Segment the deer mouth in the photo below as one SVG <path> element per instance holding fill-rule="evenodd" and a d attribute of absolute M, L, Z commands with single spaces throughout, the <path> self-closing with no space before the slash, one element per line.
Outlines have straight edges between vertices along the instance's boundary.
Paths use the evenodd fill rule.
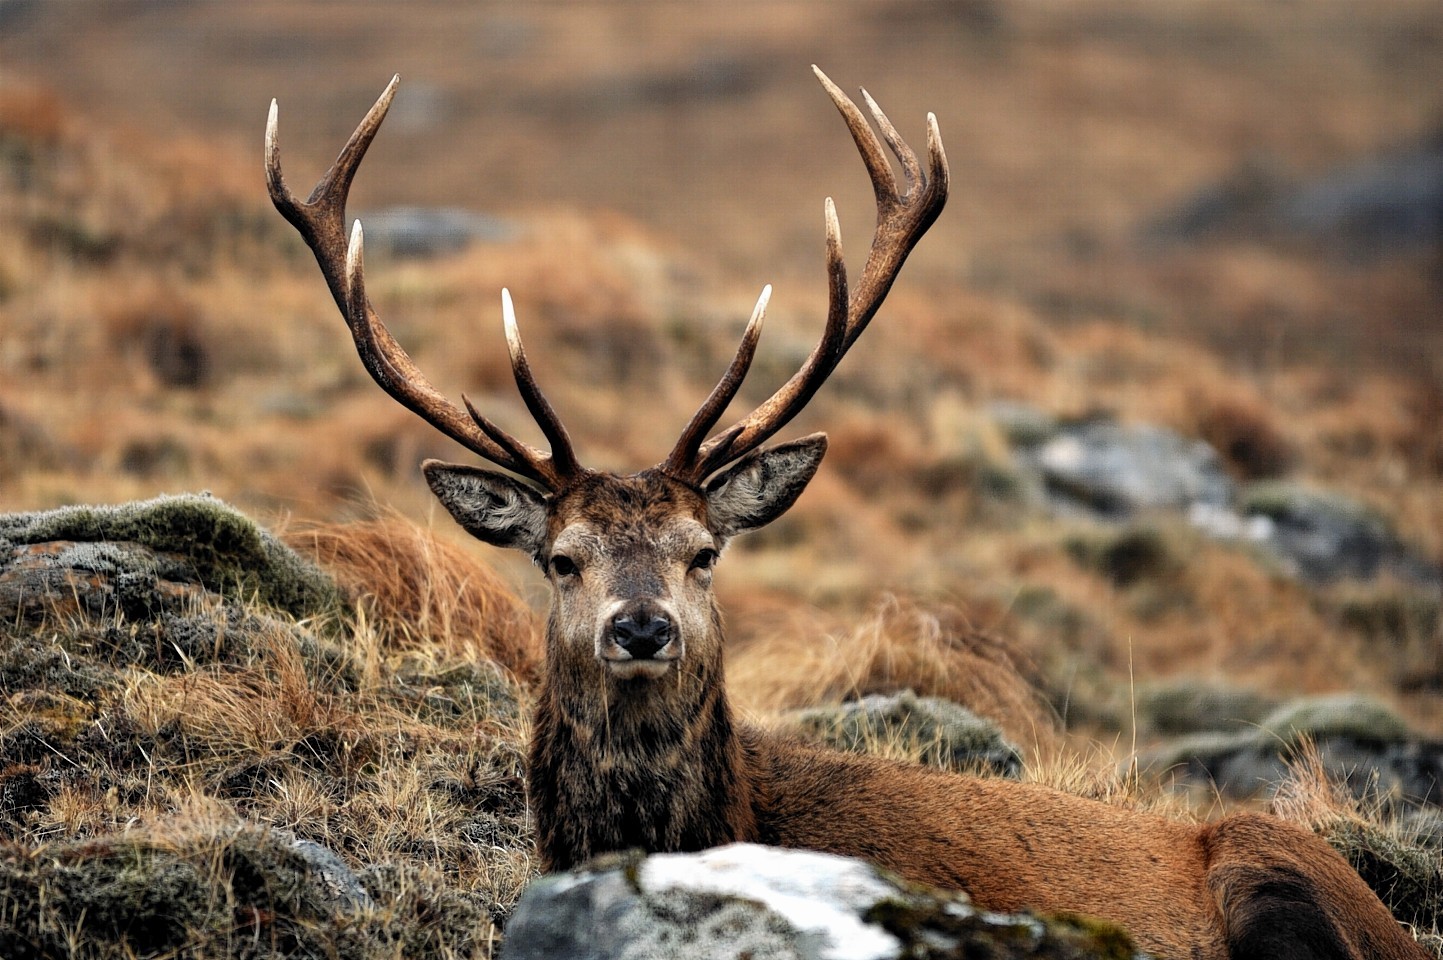
<path fill-rule="evenodd" d="M 684 647 L 679 638 L 674 638 L 659 649 L 642 651 L 628 650 L 623 646 L 614 642 L 603 642 L 597 656 L 607 671 L 613 678 L 621 680 L 644 679 L 656 679 L 664 676 L 673 670 L 682 658 Z"/>
<path fill-rule="evenodd" d="M 618 659 L 603 656 L 602 660 L 609 674 L 614 678 L 620 680 L 648 679 L 652 680 L 661 678 L 671 671 L 677 663 L 678 657 L 638 659 L 629 657 Z"/>

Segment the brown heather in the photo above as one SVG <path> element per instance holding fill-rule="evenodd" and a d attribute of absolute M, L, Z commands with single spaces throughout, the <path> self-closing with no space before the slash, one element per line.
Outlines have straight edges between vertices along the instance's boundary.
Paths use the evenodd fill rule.
<path fill-rule="evenodd" d="M 433 508 L 415 464 L 462 455 L 381 395 L 365 376 L 305 253 L 264 201 L 256 129 L 269 96 L 330 111 L 370 93 L 377 68 L 436 78 L 449 125 L 418 125 L 369 160 L 367 206 L 461 202 L 509 218 L 516 238 L 425 261 L 377 261 L 371 294 L 399 337 L 448 397 L 463 392 L 533 442 L 505 364 L 495 289 L 513 287 L 537 371 L 592 463 L 623 468 L 656 459 L 724 364 L 761 281 L 778 284 L 748 406 L 767 394 L 810 343 L 822 311 L 816 185 L 852 161 L 805 79 L 803 48 L 870 84 L 900 116 L 937 108 L 959 177 L 951 204 L 868 336 L 866 364 L 846 362 L 794 429 L 835 428 L 837 446 L 789 516 L 732 548 L 717 569 L 737 705 L 766 721 L 785 708 L 905 686 L 987 706 L 1023 748 L 1041 747 L 1054 714 L 1063 729 L 1027 778 L 1126 807 L 1176 809 L 1179 798 L 1118 771 L 1132 750 L 1131 686 L 1194 679 L 1287 695 L 1354 688 L 1396 706 L 1420 731 L 1442 732 L 1437 621 L 1389 615 L 1429 600 L 1404 583 L 1307 590 L 1240 551 L 1163 522 L 1153 530 L 1169 563 L 1122 585 L 1068 549 L 1084 532 L 1042 518 L 986 480 L 1009 462 L 984 411 L 993 400 L 1021 400 L 1057 417 L 1107 413 L 1213 439 L 1242 476 L 1282 471 L 1370 503 L 1429 556 L 1443 557 L 1436 264 L 1409 257 L 1349 263 L 1311 249 L 1235 241 L 1139 251 L 1133 230 L 1263 151 L 1300 173 L 1326 172 L 1422 134 L 1435 119 L 1443 52 L 1437 3 L 1390 0 L 1364 6 L 1081 2 L 1066 10 L 989 3 L 996 29 L 958 23 L 954 4 L 879 19 L 859 4 L 822 21 L 804 4 L 740 22 L 712 8 L 514 12 L 556 58 L 477 56 L 488 8 L 424 3 L 401 24 L 381 5 L 353 8 L 350 31 L 375 47 L 362 58 L 299 7 L 203 4 L 142 11 L 82 3 L 38 6 L 0 31 L 0 498 L 4 510 L 151 497 L 160 490 L 210 489 L 256 516 L 286 516 L 291 543 L 321 560 L 356 598 L 355 619 L 332 635 L 354 662 L 339 685 L 334 662 L 297 665 L 285 642 L 259 643 L 240 663 L 121 667 L 102 690 L 34 692 L 35 664 L 7 663 L 0 734 L 34 751 L 1 770 L 12 864 L 48 849 L 60 860 L 153 835 L 175 848 L 251 849 L 236 824 L 274 824 L 329 845 L 358 870 L 391 865 L 397 917 L 436 917 L 439 931 L 480 928 L 459 897 L 503 915 L 535 868 L 519 798 L 525 722 L 477 693 L 535 657 L 537 572 L 527 563 L 391 517 L 350 525 L 383 502 L 414 522 Z M 245 43 L 208 45 L 203 78 L 166 37 L 266 36 L 278 26 L 307 44 L 306 73 Z M 162 381 L 143 337 L 157 327 L 159 344 L 199 341 L 213 374 L 200 388 Z M 103 630 L 67 622 L 24 634 L 52 663 L 107 656 Z M 1406 842 L 1410 826 L 1333 801 L 1281 804 L 1282 814 L 1332 835 L 1357 817 Z M 741 51 L 742 100 L 666 84 L 717 51 Z M 344 123 L 314 115 L 291 126 L 297 181 L 318 173 Z M 458 936 L 409 948 L 468 957 L 491 952 Z M 838 186 L 842 211 L 863 207 L 861 176 Z M 43 741 L 83 763 L 49 793 L 59 761 Z M 847 224 L 854 261 L 866 224 Z M 645 92 L 671 89 L 683 99 L 658 105 Z M 1300 775 L 1302 797 L 1333 796 Z M 693 148 L 686 177 L 667 168 Z M 592 110 L 596 88 L 620 98 Z M 632 349 L 659 366 L 627 366 Z"/>
<path fill-rule="evenodd" d="M 344 524 L 293 521 L 282 534 L 292 547 L 313 559 L 353 596 L 376 631 L 383 631 L 386 647 L 399 650 L 424 647 L 451 660 L 494 661 L 525 682 L 534 679 L 539 665 L 539 643 L 533 612 L 493 570 L 470 553 L 396 514 L 375 519 Z M 455 646 L 438 648 L 438 642 Z"/>

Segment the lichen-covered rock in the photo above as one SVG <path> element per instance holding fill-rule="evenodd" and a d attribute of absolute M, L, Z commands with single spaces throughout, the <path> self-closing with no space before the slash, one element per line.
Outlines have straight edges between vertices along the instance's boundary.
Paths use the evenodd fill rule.
<path fill-rule="evenodd" d="M 505 960 L 647 960 L 658 957 L 685 957 L 691 960 L 901 960 L 941 960 L 946 957 L 1033 958 L 1130 958 L 1136 955 L 1126 934 L 1111 925 L 1077 920 L 1000 915 L 975 909 L 962 894 L 940 892 L 904 884 L 861 861 L 816 852 L 737 844 L 696 854 L 614 855 L 568 873 L 541 879 L 526 890 L 509 924 L 502 955 Z"/>
<path fill-rule="evenodd" d="M 227 946 L 237 939 L 251 939 L 267 948 L 248 951 L 252 956 L 332 955 L 356 925 L 358 912 L 372 906 L 371 898 L 342 860 L 331 851 L 282 831 L 237 825 L 198 830 L 185 836 L 124 835 L 56 846 L 35 857 L 18 847 L 0 848 L 0 955 L 16 960 L 65 956 L 72 940 L 89 943 L 93 956 L 241 955 Z"/>
<path fill-rule="evenodd" d="M 1314 745 L 1324 769 L 1358 796 L 1385 796 L 1412 803 L 1439 803 L 1443 793 L 1443 742 L 1412 733 L 1403 721 L 1382 705 L 1357 695 L 1303 697 L 1277 707 L 1256 725 L 1234 730 L 1202 732 L 1179 737 L 1144 755 L 1142 765 L 1166 773 L 1178 781 L 1202 784 L 1242 798 L 1266 795 L 1287 777 L 1290 763 L 1305 743 Z"/>
<path fill-rule="evenodd" d="M 1139 692 L 1136 707 L 1139 722 L 1157 733 L 1172 735 L 1214 731 L 1234 733 L 1244 728 L 1255 726 L 1277 707 L 1276 701 L 1250 690 L 1204 685 L 1193 681 L 1179 684 L 1146 688 Z"/>
<path fill-rule="evenodd" d="M 1377 512 L 1341 494 L 1319 490 L 1281 480 L 1253 485 L 1245 491 L 1240 504 L 1243 515 L 1265 519 L 1270 526 L 1262 544 L 1282 559 L 1285 565 L 1303 579 L 1322 584 L 1342 578 L 1370 579 L 1385 571 L 1404 579 L 1436 586 L 1443 581 L 1443 572 L 1403 543 L 1395 534 L 1389 523 Z"/>
<path fill-rule="evenodd" d="M 1216 451 L 1204 441 L 1190 439 L 1153 425 L 1123 425 L 1103 420 L 1065 426 L 1047 441 L 1026 451 L 1022 461 L 1040 474 L 1050 498 L 1056 506 L 1080 510 L 1111 519 L 1125 518 L 1141 511 L 1157 509 L 1185 509 L 1196 503 L 1222 505 L 1231 502 L 1235 487 Z"/>
<path fill-rule="evenodd" d="M 1409 730 L 1405 722 L 1392 711 L 1373 700 L 1354 694 L 1333 695 L 1300 698 L 1278 707 L 1260 721 L 1261 732 L 1289 744 L 1296 744 L 1302 736 L 1320 740 L 1338 737 L 1373 743 L 1396 743 L 1409 739 Z"/>
<path fill-rule="evenodd" d="M 1020 777 L 1023 761 L 1020 752 L 1004 738 L 998 726 L 956 703 L 936 697 L 920 697 L 908 689 L 892 695 L 875 694 L 837 705 L 811 708 L 792 714 L 793 723 L 802 734 L 836 748 L 854 752 L 893 753 L 916 756 L 921 762 L 944 769 L 966 772 L 987 772 L 1002 776 Z"/>
<path fill-rule="evenodd" d="M 153 612 L 180 596 L 194 596 L 197 587 L 221 596 L 251 598 L 296 617 L 337 613 L 344 607 L 341 591 L 322 573 L 238 511 L 207 495 L 181 495 L 110 506 L 73 506 L 47 511 L 0 516 L 0 617 L 30 616 L 36 612 L 33 603 L 63 601 L 67 594 L 78 595 L 84 614 L 95 615 L 116 611 L 132 615 Z"/>

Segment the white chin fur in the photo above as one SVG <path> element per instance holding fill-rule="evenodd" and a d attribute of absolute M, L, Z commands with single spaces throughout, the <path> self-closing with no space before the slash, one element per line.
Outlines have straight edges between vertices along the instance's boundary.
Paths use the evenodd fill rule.
<path fill-rule="evenodd" d="M 608 669 L 613 677 L 625 680 L 639 678 L 656 679 L 662 677 L 671 670 L 674 661 L 664 660 L 649 660 L 605 660 Z"/>

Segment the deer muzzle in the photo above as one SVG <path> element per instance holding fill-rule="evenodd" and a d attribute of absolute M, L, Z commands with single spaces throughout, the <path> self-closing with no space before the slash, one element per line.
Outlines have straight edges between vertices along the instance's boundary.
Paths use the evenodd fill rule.
<path fill-rule="evenodd" d="M 633 600 L 622 603 L 609 617 L 603 629 L 598 646 L 598 656 L 616 676 L 627 679 L 640 676 L 657 677 L 667 672 L 683 653 L 683 643 L 674 617 L 652 600 Z"/>

